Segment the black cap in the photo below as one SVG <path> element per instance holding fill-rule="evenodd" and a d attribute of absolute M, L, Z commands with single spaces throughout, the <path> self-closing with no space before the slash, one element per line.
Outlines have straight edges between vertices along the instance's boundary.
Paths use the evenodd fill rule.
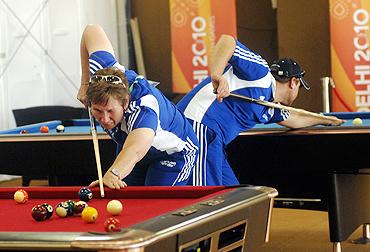
<path fill-rule="evenodd" d="M 311 89 L 307 82 L 303 79 L 304 74 L 305 76 L 305 71 L 301 69 L 300 65 L 294 60 L 289 58 L 283 58 L 278 60 L 274 61 L 270 68 L 272 75 L 279 81 L 286 81 L 293 77 L 299 78 L 302 85 L 306 90 L 307 90 Z"/>

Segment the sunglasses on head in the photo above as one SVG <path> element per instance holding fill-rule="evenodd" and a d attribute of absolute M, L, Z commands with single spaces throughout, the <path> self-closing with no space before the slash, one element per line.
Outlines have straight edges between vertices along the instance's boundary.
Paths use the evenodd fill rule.
<path fill-rule="evenodd" d="M 93 75 L 90 80 L 90 83 L 97 83 L 101 81 L 104 81 L 110 84 L 117 85 L 123 85 L 125 88 L 125 85 L 121 78 L 117 76 L 113 75 Z"/>

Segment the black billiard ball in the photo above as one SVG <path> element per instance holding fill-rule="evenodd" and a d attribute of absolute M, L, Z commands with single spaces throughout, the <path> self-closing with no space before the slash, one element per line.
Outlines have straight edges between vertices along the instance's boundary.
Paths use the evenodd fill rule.
<path fill-rule="evenodd" d="M 87 188 L 88 187 L 84 187 L 79 190 L 78 195 L 81 201 L 87 202 L 92 199 L 93 195 L 91 189 Z"/>
<path fill-rule="evenodd" d="M 47 219 L 48 212 L 46 208 L 42 205 L 37 205 L 32 208 L 32 217 L 37 221 L 45 221 L 43 220 Z"/>
<path fill-rule="evenodd" d="M 72 200 L 68 200 L 65 202 L 68 206 L 67 213 L 68 216 L 73 216 L 75 206 L 75 202 Z"/>
<path fill-rule="evenodd" d="M 61 133 L 65 131 L 65 127 L 62 125 L 58 125 L 56 128 L 56 132 L 59 133 Z"/>
<path fill-rule="evenodd" d="M 46 203 L 45 203 L 41 205 L 45 207 L 47 211 L 47 215 L 46 219 L 52 218 L 51 217 L 53 213 L 53 208 L 50 204 Z"/>

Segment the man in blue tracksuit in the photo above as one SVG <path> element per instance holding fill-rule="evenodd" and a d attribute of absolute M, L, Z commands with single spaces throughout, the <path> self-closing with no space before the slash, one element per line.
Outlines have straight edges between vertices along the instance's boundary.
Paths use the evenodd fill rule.
<path fill-rule="evenodd" d="M 112 46 L 103 29 L 97 25 L 88 25 L 84 31 L 81 41 L 81 61 L 82 69 L 81 86 L 77 98 L 86 105 L 91 107 L 92 114 L 111 137 L 117 143 L 117 156 L 114 162 L 103 177 L 103 182 L 108 187 L 118 189 L 128 185 L 164 185 L 168 186 L 187 185 L 191 177 L 198 153 L 198 140 L 189 122 L 173 103 L 168 100 L 162 93 L 144 78 L 133 71 L 124 68 L 115 58 Z M 146 161 L 149 165 L 146 169 L 134 166 L 140 161 Z M 98 185 L 98 181 L 93 181 L 90 186 Z"/>
<path fill-rule="evenodd" d="M 259 55 L 253 52 L 244 45 L 230 36 L 222 35 L 215 47 L 210 68 L 211 75 L 199 84 L 180 100 L 177 105 L 193 125 L 193 129 L 197 134 L 200 146 L 198 159 L 193 174 L 193 185 L 235 185 L 239 183 L 227 160 L 225 153 L 226 146 L 242 132 L 247 130 L 258 124 L 278 123 L 286 127 L 295 128 L 305 127 L 319 124 L 330 125 L 341 125 L 343 121 L 335 117 L 326 117 L 322 119 L 293 113 L 256 104 L 233 98 L 226 98 L 230 92 L 260 100 L 279 103 L 290 106 L 297 96 L 300 86 L 308 90 L 309 86 L 303 78 L 304 72 L 296 61 L 288 58 L 284 58 L 274 62 L 270 69 L 267 62 Z"/>

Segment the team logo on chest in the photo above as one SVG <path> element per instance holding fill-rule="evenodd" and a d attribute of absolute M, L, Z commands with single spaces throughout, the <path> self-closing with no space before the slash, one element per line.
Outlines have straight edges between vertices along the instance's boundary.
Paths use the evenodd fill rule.
<path fill-rule="evenodd" d="M 164 161 L 160 161 L 161 165 L 163 165 L 169 167 L 174 167 L 176 164 L 177 163 L 173 161 L 163 160 Z"/>

